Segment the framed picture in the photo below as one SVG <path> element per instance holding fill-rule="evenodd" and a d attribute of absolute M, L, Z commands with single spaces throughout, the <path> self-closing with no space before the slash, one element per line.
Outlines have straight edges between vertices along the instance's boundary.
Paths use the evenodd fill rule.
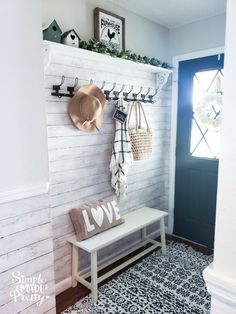
<path fill-rule="evenodd" d="M 105 10 L 99 8 L 95 8 L 94 15 L 94 35 L 96 39 L 102 42 L 108 46 L 109 47 L 114 47 L 121 51 L 121 50 L 125 50 L 125 18 L 119 16 L 115 14 L 109 12 Z"/>

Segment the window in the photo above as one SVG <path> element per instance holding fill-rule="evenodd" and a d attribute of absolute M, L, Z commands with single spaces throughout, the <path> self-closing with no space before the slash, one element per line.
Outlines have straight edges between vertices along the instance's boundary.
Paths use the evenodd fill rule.
<path fill-rule="evenodd" d="M 223 89 L 223 70 L 209 70 L 211 71 L 196 72 L 193 78 L 193 84 L 192 107 L 193 105 L 192 122 L 191 137 L 190 152 L 193 157 L 218 158 L 220 149 L 219 144 L 219 137 L 221 122 L 222 93 Z"/>

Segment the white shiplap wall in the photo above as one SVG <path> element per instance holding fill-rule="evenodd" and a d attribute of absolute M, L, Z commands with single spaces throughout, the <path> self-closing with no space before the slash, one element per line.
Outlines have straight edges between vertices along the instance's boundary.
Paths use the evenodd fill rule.
<path fill-rule="evenodd" d="M 102 130 L 98 133 L 88 133 L 82 132 L 74 127 L 67 113 L 68 98 L 58 98 L 51 95 L 52 85 L 60 83 L 62 74 L 67 78 L 63 86 L 73 85 L 75 76 L 79 78 L 79 85 L 88 84 L 91 78 L 99 85 L 102 81 L 111 82 L 105 88 L 110 89 L 113 81 L 118 83 L 117 90 L 125 83 L 128 91 L 133 83 L 136 87 L 134 91 L 138 91 L 138 86 L 144 86 L 144 93 L 148 87 L 156 88 L 156 74 L 157 70 L 155 67 L 140 65 L 127 61 L 114 59 L 110 57 L 82 50 L 45 42 L 45 93 L 47 113 L 50 178 L 50 200 L 54 245 L 55 278 L 58 292 L 70 286 L 69 278 L 71 274 L 71 249 L 66 240 L 74 231 L 68 213 L 70 209 L 85 202 L 99 199 L 113 194 L 110 182 L 110 175 L 109 166 L 114 135 L 114 121 L 112 117 L 114 110 L 114 102 L 109 102 L 106 109 Z M 135 162 L 131 167 L 128 176 L 128 190 L 127 199 L 120 204 L 122 211 L 128 211 L 145 204 L 145 205 L 167 210 L 168 204 L 169 151 L 170 141 L 170 83 L 168 83 L 158 97 L 156 104 L 145 104 L 145 109 L 150 125 L 153 130 L 153 156 L 151 160 Z M 135 234 L 127 239 L 120 241 L 115 245 L 103 251 L 99 255 L 100 260 L 119 251 L 139 240 L 139 234 Z M 81 254 L 79 264 L 82 270 L 88 266 L 88 258 L 87 254 Z M 150 230 L 155 230 L 159 226 L 155 226 Z"/>
<path fill-rule="evenodd" d="M 53 248 L 52 237 L 52 230 L 49 203 L 49 198 L 48 194 L 41 195 L 12 202 L 0 204 L 0 313 L 23 313 L 36 313 L 40 314 L 47 313 L 55 313 L 55 297 L 54 274 Z M 16 303 L 10 295 L 10 291 L 15 290 L 17 286 L 12 283 L 12 272 L 19 272 L 26 277 L 38 276 L 40 274 L 45 282 L 48 286 L 48 290 L 45 290 L 45 294 L 51 297 L 43 302 L 41 306 L 37 306 L 35 302 L 24 301 L 19 297 Z"/>

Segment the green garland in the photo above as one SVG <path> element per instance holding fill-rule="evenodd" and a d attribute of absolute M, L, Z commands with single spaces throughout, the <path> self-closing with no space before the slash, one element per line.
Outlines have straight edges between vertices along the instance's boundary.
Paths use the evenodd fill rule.
<path fill-rule="evenodd" d="M 129 50 L 120 51 L 118 50 L 114 47 L 110 48 L 101 42 L 100 42 L 95 39 L 90 39 L 88 42 L 84 41 L 80 41 L 80 48 L 100 53 L 109 55 L 111 56 L 133 61 L 137 63 L 149 64 L 154 66 L 161 67 L 168 69 L 172 68 L 168 63 L 160 61 L 159 59 L 155 58 L 150 58 L 146 56 L 144 56 L 138 55 Z"/>

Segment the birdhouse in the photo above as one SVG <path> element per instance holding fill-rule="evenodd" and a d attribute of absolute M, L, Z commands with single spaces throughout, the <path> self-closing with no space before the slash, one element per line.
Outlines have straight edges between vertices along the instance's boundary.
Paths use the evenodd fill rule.
<path fill-rule="evenodd" d="M 46 40 L 50 41 L 55 42 L 61 43 L 61 36 L 62 32 L 58 24 L 55 19 L 50 23 L 50 24 L 43 28 L 43 39 Z"/>
<path fill-rule="evenodd" d="M 80 38 L 74 29 L 72 29 L 62 34 L 61 39 L 63 44 L 74 47 L 79 47 L 79 44 Z"/>

